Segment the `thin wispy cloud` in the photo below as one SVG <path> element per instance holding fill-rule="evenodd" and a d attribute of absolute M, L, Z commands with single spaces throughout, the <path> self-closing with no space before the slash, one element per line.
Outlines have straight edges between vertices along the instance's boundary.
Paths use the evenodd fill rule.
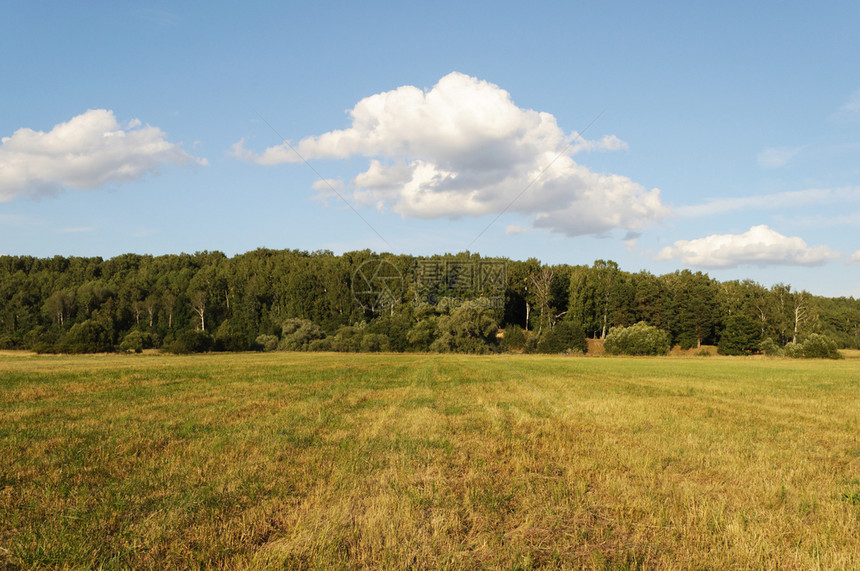
<path fill-rule="evenodd" d="M 860 203 L 860 187 L 844 187 L 833 189 L 811 189 L 795 191 L 790 191 L 743 197 L 734 197 L 710 199 L 700 204 L 674 207 L 674 211 L 677 215 L 685 217 L 695 217 L 712 216 L 741 211 L 758 210 L 780 210 L 801 207 L 811 205 L 819 205 L 839 203 Z"/>
<path fill-rule="evenodd" d="M 0 213 L 0 226 L 5 227 L 19 228 L 24 227 L 41 226 L 46 224 L 46 222 L 41 220 L 35 219 L 29 216 L 18 214 L 4 214 Z"/>
<path fill-rule="evenodd" d="M 801 146 L 799 147 L 776 147 L 766 148 L 758 155 L 757 160 L 758 164 L 765 168 L 777 168 L 785 166 L 805 148 Z"/>
<path fill-rule="evenodd" d="M 448 74 L 429 90 L 406 86 L 364 98 L 350 111 L 352 126 L 303 139 L 294 145 L 280 144 L 255 153 L 247 149 L 242 139 L 230 149 L 234 156 L 263 165 L 300 162 L 299 154 L 306 159 L 343 159 L 359 155 L 370 159 L 367 170 L 354 175 L 347 185 L 350 198 L 358 203 L 392 211 L 402 216 L 429 219 L 492 215 L 507 210 L 531 216 L 534 226 L 573 236 L 605 233 L 614 229 L 641 229 L 669 215 L 669 209 L 661 203 L 659 188 L 649 190 L 622 175 L 596 173 L 572 160 L 575 154 L 588 151 L 618 151 L 628 146 L 613 134 L 589 141 L 575 132 L 565 134 L 552 114 L 517 107 L 508 92 L 493 84 L 459 73 Z M 519 196 L 530 185 L 529 192 Z"/>
<path fill-rule="evenodd" d="M 839 108 L 839 113 L 846 116 L 860 117 L 860 89 L 859 89 L 852 93 L 843 105 Z"/>
<path fill-rule="evenodd" d="M 783 225 L 795 228 L 831 228 L 845 226 L 849 226 L 855 228 L 860 227 L 860 210 L 846 212 L 842 209 L 840 214 L 815 214 L 796 216 L 788 216 L 780 215 L 774 216 L 774 220 L 779 222 Z"/>
<path fill-rule="evenodd" d="M 206 160 L 193 157 L 181 149 L 181 144 L 168 141 L 164 132 L 156 127 L 142 124 L 140 120 L 134 119 L 121 126 L 111 110 L 98 109 L 88 111 L 54 127 L 48 132 L 22 128 L 0 141 L 0 202 L 8 202 L 19 197 L 52 195 L 64 189 L 90 190 L 100 188 L 113 183 L 125 183 L 155 172 L 163 165 L 208 164 Z"/>
<path fill-rule="evenodd" d="M 343 181 L 339 179 L 324 179 L 313 182 L 311 187 L 317 192 L 312 198 L 325 206 L 329 206 L 329 199 L 336 202 L 340 200 L 338 194 L 338 193 L 343 191 L 344 185 Z"/>

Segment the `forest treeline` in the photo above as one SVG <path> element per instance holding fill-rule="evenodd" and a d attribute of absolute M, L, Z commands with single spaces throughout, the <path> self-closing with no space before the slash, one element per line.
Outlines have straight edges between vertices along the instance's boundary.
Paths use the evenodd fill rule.
<path fill-rule="evenodd" d="M 479 352 L 508 347 L 549 349 L 581 346 L 578 336 L 605 338 L 614 327 L 627 327 L 642 322 L 666 333 L 671 343 L 687 348 L 705 344 L 716 345 L 726 354 L 758 353 L 764 342 L 779 348 L 813 334 L 824 335 L 843 348 L 860 348 L 860 301 L 852 298 L 824 298 L 780 284 L 768 288 L 749 280 L 718 282 L 704 273 L 685 270 L 657 276 L 644 271 L 633 273 L 621 270 L 615 262 L 599 260 L 588 266 L 547 265 L 534 258 L 523 261 L 488 259 L 469 253 L 428 257 L 374 253 L 368 250 L 343 253 L 260 249 L 231 257 L 219 252 L 155 256 L 127 254 L 111 258 L 1 256 L 0 261 L 0 348 L 64 352 L 92 352 L 162 348 L 178 351 L 290 349 L 294 350 L 391 351 L 429 350 Z M 372 295 L 381 282 L 386 304 L 365 303 L 354 284 L 356 275 L 362 276 Z M 398 283 L 381 281 L 372 271 L 376 260 L 385 260 L 388 274 L 403 277 Z M 493 282 L 479 283 L 475 276 L 492 261 Z M 504 341 L 496 332 L 505 328 Z"/>

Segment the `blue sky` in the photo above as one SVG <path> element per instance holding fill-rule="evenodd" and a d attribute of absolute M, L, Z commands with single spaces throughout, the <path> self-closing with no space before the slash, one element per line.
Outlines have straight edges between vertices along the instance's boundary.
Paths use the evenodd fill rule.
<path fill-rule="evenodd" d="M 706 271 L 720 280 L 750 278 L 768 286 L 780 281 L 822 295 L 860 295 L 860 40 L 856 31 L 860 8 L 856 2 L 664 3 L 428 3 L 416 7 L 398 2 L 336 3 L 64 3 L 6 2 L 0 28 L 0 102 L 0 254 L 110 256 L 126 252 L 161 254 L 217 249 L 231 255 L 260 247 L 342 251 L 362 249 L 420 254 L 470 251 L 522 259 L 534 256 L 548 263 L 589 264 L 598 258 L 617 260 L 623 270 L 661 273 L 683 268 Z"/>

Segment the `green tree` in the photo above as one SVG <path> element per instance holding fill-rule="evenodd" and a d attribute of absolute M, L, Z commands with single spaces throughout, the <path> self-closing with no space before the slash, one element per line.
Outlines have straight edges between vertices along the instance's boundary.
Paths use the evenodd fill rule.
<path fill-rule="evenodd" d="M 659 278 L 648 272 L 643 271 L 633 276 L 634 304 L 636 322 L 643 321 L 653 326 L 669 331 L 672 320 L 672 311 L 671 294 Z"/>
<path fill-rule="evenodd" d="M 504 321 L 508 324 L 516 323 L 528 331 L 530 327 L 531 313 L 535 303 L 534 294 L 531 282 L 531 277 L 539 273 L 542 265 L 540 261 L 535 258 L 530 258 L 525 261 L 508 261 L 506 274 L 507 284 L 505 295 L 505 308 Z"/>
<path fill-rule="evenodd" d="M 750 280 L 724 282 L 718 286 L 721 311 L 722 327 L 718 349 L 720 353 L 730 355 L 749 355 L 758 350 L 763 334 L 763 325 L 760 319 L 760 310 L 758 306 L 763 288 Z"/>
<path fill-rule="evenodd" d="M 740 312 L 729 315 L 726 319 L 725 327 L 722 332 L 718 347 L 718 351 L 722 354 L 729 355 L 748 355 L 758 350 L 761 342 L 761 334 L 759 326 L 756 322 L 745 313 Z"/>
<path fill-rule="evenodd" d="M 688 270 L 682 270 L 662 277 L 672 295 L 675 308 L 675 323 L 672 328 L 675 337 L 682 347 L 687 348 L 695 346 L 700 348 L 705 341 L 713 341 L 717 325 L 719 321 L 719 308 L 716 289 L 714 283 L 708 275 L 701 272 L 692 272 Z"/>
<path fill-rule="evenodd" d="M 68 291 L 64 290 L 57 290 L 52 293 L 44 303 L 44 309 L 45 313 L 55 320 L 57 326 L 62 327 L 69 316 L 72 310 L 74 299 Z"/>
<path fill-rule="evenodd" d="M 545 329 L 549 330 L 552 325 L 553 319 L 552 315 L 553 311 L 552 302 L 552 282 L 554 274 L 552 268 L 544 266 L 536 273 L 529 276 L 530 284 L 537 307 L 539 320 L 537 329 L 539 333 Z"/>

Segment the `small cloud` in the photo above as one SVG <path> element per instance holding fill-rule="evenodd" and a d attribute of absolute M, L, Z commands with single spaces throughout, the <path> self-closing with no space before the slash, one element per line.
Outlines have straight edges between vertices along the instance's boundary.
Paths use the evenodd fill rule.
<path fill-rule="evenodd" d="M 240 140 L 233 144 L 228 152 L 228 155 L 246 161 L 253 161 L 254 157 L 253 153 L 248 150 L 244 147 L 246 140 L 245 138 L 241 138 Z"/>
<path fill-rule="evenodd" d="M 525 227 L 517 225 L 507 225 L 505 228 L 505 235 L 517 235 L 531 232 L 532 228 Z"/>
<path fill-rule="evenodd" d="M 860 119 L 860 89 L 857 89 L 847 97 L 844 103 L 829 116 L 830 121 L 838 123 L 844 123 L 853 122 Z"/>
<path fill-rule="evenodd" d="M 313 182 L 312 187 L 316 192 L 312 199 L 321 202 L 324 206 L 328 206 L 328 199 L 339 199 L 344 185 L 343 181 L 338 179 L 323 179 Z"/>
<path fill-rule="evenodd" d="M 96 189 L 111 183 L 121 183 L 136 180 L 158 169 L 163 164 L 209 164 L 206 160 L 193 157 L 182 150 L 181 145 L 167 141 L 164 132 L 153 126 L 143 126 L 139 120 L 133 118 L 123 128 L 117 121 L 112 111 L 100 109 L 88 111 L 54 127 L 48 133 L 22 128 L 0 141 L 0 202 L 8 202 L 21 196 L 37 196 L 52 195 L 66 188 L 82 190 Z"/>
<path fill-rule="evenodd" d="M 785 166 L 789 161 L 802 151 L 804 147 L 776 147 L 764 149 L 758 156 L 757 160 L 759 165 L 765 168 L 777 168 Z"/>
<path fill-rule="evenodd" d="M 633 252 L 638 249 L 638 240 L 641 236 L 641 233 L 637 232 L 628 232 L 622 240 L 623 245 L 624 244 L 628 251 Z"/>
<path fill-rule="evenodd" d="M 849 265 L 850 264 L 860 264 L 860 250 L 857 250 L 852 254 L 848 260 Z"/>
<path fill-rule="evenodd" d="M 816 266 L 839 257 L 839 253 L 826 246 L 808 247 L 805 241 L 798 237 L 787 237 L 771 229 L 765 225 L 759 225 L 742 234 L 733 234 L 713 235 L 689 241 L 683 240 L 675 242 L 674 246 L 663 248 L 655 259 L 659 261 L 675 259 L 692 266 L 706 268 L 730 268 L 744 265 L 767 266 L 779 265 L 798 266 Z"/>
<path fill-rule="evenodd" d="M 15 227 L 21 227 L 44 226 L 45 222 L 41 220 L 34 219 L 28 216 L 17 214 L 0 214 L 0 226 Z"/>

